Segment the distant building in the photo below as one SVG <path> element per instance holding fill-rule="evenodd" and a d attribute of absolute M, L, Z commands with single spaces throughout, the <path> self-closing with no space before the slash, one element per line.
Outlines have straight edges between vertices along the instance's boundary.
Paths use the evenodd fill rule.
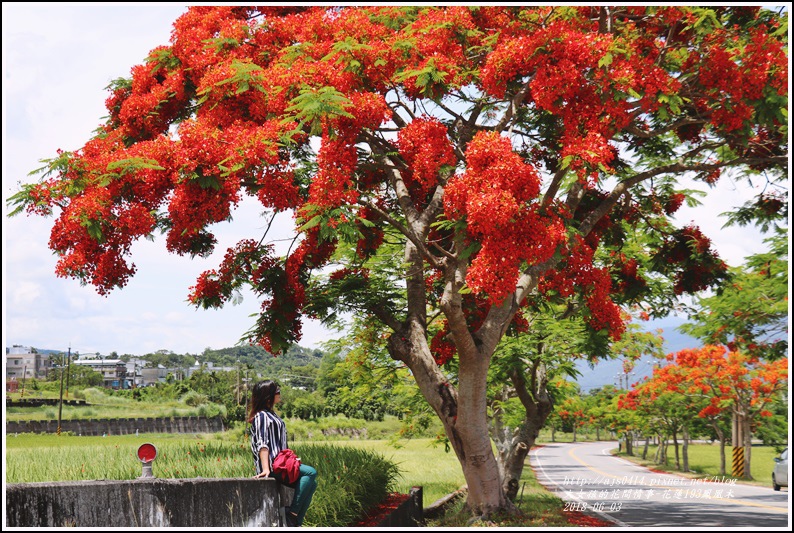
<path fill-rule="evenodd" d="M 159 383 L 165 383 L 169 370 L 162 365 L 158 365 L 157 367 L 142 368 L 140 369 L 141 377 L 141 386 L 147 386 Z"/>
<path fill-rule="evenodd" d="M 14 380 L 19 381 L 32 378 L 45 379 L 49 370 L 53 368 L 52 355 L 48 353 L 38 353 L 32 348 L 15 345 L 10 348 L 6 348 L 6 358 L 5 373 L 6 381 Z"/>
<path fill-rule="evenodd" d="M 177 381 L 190 377 L 195 371 L 202 370 L 206 372 L 223 371 L 233 371 L 238 367 L 216 367 L 213 362 L 201 362 L 197 360 L 193 366 L 186 368 L 168 368 L 161 365 L 148 368 L 146 359 L 132 357 L 126 362 L 120 359 L 103 356 L 98 352 L 81 353 L 73 352 L 71 364 L 90 368 L 103 376 L 103 387 L 115 389 L 125 389 L 148 386 L 167 382 L 169 374 Z M 33 348 L 16 345 L 6 349 L 6 389 L 20 387 L 23 380 L 33 378 L 46 379 L 50 370 L 58 366 L 61 354 L 43 353 L 39 353 Z"/>
<path fill-rule="evenodd" d="M 132 382 L 128 379 L 127 366 L 125 362 L 119 359 L 80 359 L 71 363 L 77 365 L 88 367 L 103 375 L 103 386 L 107 388 L 118 389 L 122 389 L 131 388 Z"/>
<path fill-rule="evenodd" d="M 206 372 L 227 371 L 233 371 L 238 368 L 234 366 L 225 366 L 215 367 L 213 362 L 210 361 L 202 363 L 198 360 L 196 360 L 193 366 L 189 367 L 187 370 L 187 375 L 188 379 L 193 373 L 197 371 L 202 370 Z"/>
<path fill-rule="evenodd" d="M 131 358 L 126 364 L 127 376 L 127 380 L 132 387 L 140 387 L 145 385 L 142 371 L 146 363 L 145 360 L 138 358 Z"/>

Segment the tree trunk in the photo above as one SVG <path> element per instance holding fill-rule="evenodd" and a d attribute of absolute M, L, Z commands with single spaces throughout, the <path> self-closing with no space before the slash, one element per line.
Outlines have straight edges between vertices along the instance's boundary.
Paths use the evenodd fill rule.
<path fill-rule="evenodd" d="M 673 430 L 672 434 L 675 453 L 675 467 L 678 471 L 681 468 L 680 463 L 679 449 L 677 435 L 677 431 Z"/>
<path fill-rule="evenodd" d="M 572 442 L 575 443 L 576 443 L 576 424 L 575 421 L 572 425 L 572 432 L 573 430 L 572 437 Z"/>
<path fill-rule="evenodd" d="M 629 456 L 633 456 L 633 436 L 631 431 L 627 431 L 629 432 L 626 432 L 624 440 L 626 445 L 626 454 Z"/>
<path fill-rule="evenodd" d="M 682 449 L 683 463 L 683 472 L 689 472 L 688 455 L 689 437 L 688 428 L 684 425 L 682 429 L 683 433 L 683 445 Z"/>
<path fill-rule="evenodd" d="M 753 478 L 751 474 L 751 456 L 752 444 L 751 421 L 751 417 L 748 415 L 749 409 L 745 409 L 740 418 L 742 422 L 743 429 L 744 463 L 744 474 L 743 479 L 752 480 Z"/>
<path fill-rule="evenodd" d="M 423 395 L 437 415 L 460 463 L 467 486 L 467 508 L 475 515 L 484 519 L 498 512 L 515 513 L 515 507 L 506 497 L 502 488 L 501 479 L 489 436 L 486 412 L 486 379 L 490 355 L 479 353 L 474 357 L 461 354 L 458 390 L 449 382 L 436 364 L 429 349 L 423 321 L 408 319 L 400 330 L 391 335 L 388 342 L 389 353 L 394 358 L 405 362 L 412 372 L 418 386 Z"/>
<path fill-rule="evenodd" d="M 496 513 L 514 514 L 517 510 L 502 489 L 501 479 L 488 431 L 487 404 L 487 375 L 493 353 L 504 330 L 496 326 L 507 324 L 512 316 L 508 307 L 476 339 L 470 330 L 463 311 L 460 290 L 465 279 L 465 263 L 448 262 L 444 267 L 446 284 L 440 307 L 447 319 L 452 339 L 457 349 L 459 368 L 457 384 L 452 384 L 434 359 L 429 347 L 427 329 L 427 300 L 424 271 L 424 259 L 412 240 L 408 240 L 405 247 L 407 315 L 401 321 L 380 309 L 373 309 L 374 313 L 393 330 L 387 342 L 387 349 L 392 358 L 403 362 L 410 370 L 422 395 L 438 417 L 460 464 L 467 486 L 467 507 L 474 516 L 486 519 Z M 410 204 L 410 196 L 404 190 L 400 200 L 414 235 L 426 236 L 435 217 L 442 207 L 440 203 L 420 214 Z"/>
<path fill-rule="evenodd" d="M 720 475 L 726 475 L 726 456 L 725 454 L 726 438 L 725 434 L 719 426 L 717 420 L 712 421 L 712 425 L 718 437 L 720 445 Z"/>
<path fill-rule="evenodd" d="M 497 449 L 497 461 L 502 479 L 502 484 L 506 497 L 514 502 L 518 494 L 519 485 L 526 458 L 553 408 L 553 402 L 547 390 L 547 379 L 545 365 L 536 361 L 529 370 L 530 381 L 528 385 L 522 373 L 517 370 L 513 371 L 510 376 L 513 386 L 512 390 L 520 399 L 525 410 L 525 417 L 520 426 L 514 429 L 507 428 L 502 423 L 500 408 L 493 409 L 494 416 L 491 422 L 491 435 Z M 512 392 L 506 387 L 502 394 L 502 402 L 507 400 Z"/>
<path fill-rule="evenodd" d="M 647 455 L 649 447 L 650 436 L 646 435 L 645 439 L 645 443 L 642 454 L 642 459 L 645 460 L 647 459 Z"/>

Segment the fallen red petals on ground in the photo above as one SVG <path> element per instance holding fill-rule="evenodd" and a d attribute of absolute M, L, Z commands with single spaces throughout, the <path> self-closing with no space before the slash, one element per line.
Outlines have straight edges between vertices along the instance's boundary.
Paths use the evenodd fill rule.
<path fill-rule="evenodd" d="M 350 525 L 350 527 L 377 527 L 388 515 L 396 510 L 403 503 L 410 498 L 410 494 L 391 493 L 384 500 L 369 511 L 364 517 Z M 585 513 L 577 511 L 566 511 L 565 515 L 570 525 L 578 527 L 615 527 L 613 523 Z"/>
<path fill-rule="evenodd" d="M 614 527 L 615 524 L 605 520 L 577 511 L 566 511 L 565 514 L 570 524 L 574 526 L 585 527 Z"/>
<path fill-rule="evenodd" d="M 404 502 L 410 498 L 410 494 L 392 493 L 386 497 L 386 499 L 372 509 L 359 521 L 350 525 L 353 527 L 377 527 L 383 519 L 393 512 Z"/>

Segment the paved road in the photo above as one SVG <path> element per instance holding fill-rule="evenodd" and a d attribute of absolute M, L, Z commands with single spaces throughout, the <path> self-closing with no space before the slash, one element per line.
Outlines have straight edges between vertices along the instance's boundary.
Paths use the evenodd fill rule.
<path fill-rule="evenodd" d="M 598 442 L 594 443 L 552 443 L 534 449 L 529 458 L 539 482 L 565 500 L 567 509 L 583 511 L 596 515 L 621 527 L 697 528 L 710 527 L 751 528 L 755 530 L 767 528 L 791 529 L 790 496 L 787 488 L 777 493 L 773 489 L 739 484 L 732 480 L 715 479 L 711 482 L 658 473 L 611 455 L 609 451 L 617 448 L 617 442 Z"/>

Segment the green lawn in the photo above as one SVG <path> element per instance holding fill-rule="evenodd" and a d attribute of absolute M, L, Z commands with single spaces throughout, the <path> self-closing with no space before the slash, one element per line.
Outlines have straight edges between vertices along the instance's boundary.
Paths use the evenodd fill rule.
<path fill-rule="evenodd" d="M 721 476 L 719 468 L 720 460 L 719 444 L 701 444 L 689 444 L 688 454 L 690 471 L 687 475 L 700 478 L 702 477 Z M 761 486 L 771 486 L 771 475 L 774 464 L 774 459 L 783 450 L 770 446 L 753 446 L 751 453 L 751 474 L 754 480 L 740 480 L 744 482 Z M 683 473 L 675 469 L 675 451 L 672 443 L 668 448 L 668 461 L 666 465 L 658 465 L 652 461 L 658 446 L 649 445 L 647 457 L 649 460 L 641 460 L 643 445 L 637 446 L 632 457 L 620 452 L 620 456 L 633 462 L 658 470 L 677 473 Z M 725 449 L 726 459 L 726 476 L 732 477 L 732 447 L 727 445 Z M 680 444 L 679 451 L 681 464 L 683 464 L 683 457 Z"/>
<path fill-rule="evenodd" d="M 399 447 L 390 446 L 386 440 L 354 440 L 334 441 L 332 444 L 373 450 L 397 464 L 401 473 L 397 488 L 398 492 L 406 493 L 414 486 L 422 486 L 425 506 L 458 489 L 466 483 L 458 460 L 454 452 L 445 452 L 443 446 L 434 446 L 435 439 L 424 438 L 401 441 Z"/>

